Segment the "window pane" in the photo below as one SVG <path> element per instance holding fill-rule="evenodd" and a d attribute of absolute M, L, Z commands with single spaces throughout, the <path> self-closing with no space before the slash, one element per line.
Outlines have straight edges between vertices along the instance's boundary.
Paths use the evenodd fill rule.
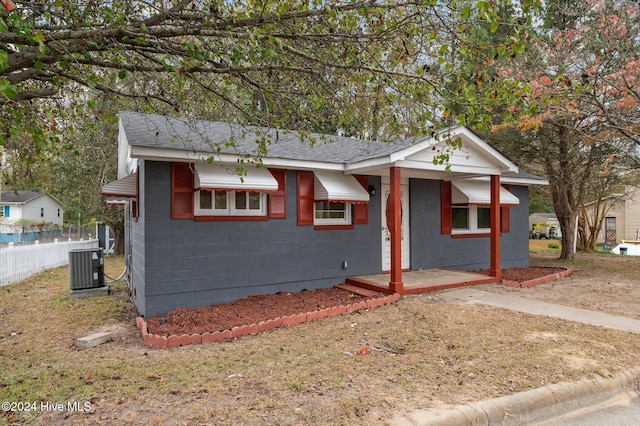
<path fill-rule="evenodd" d="M 346 216 L 346 202 L 321 201 L 315 201 L 315 217 L 318 219 L 344 219 Z"/>
<path fill-rule="evenodd" d="M 482 228 L 490 228 L 490 208 L 486 207 L 477 207 L 477 226 L 479 229 Z"/>
<path fill-rule="evenodd" d="M 225 191 L 215 191 L 215 209 L 218 210 L 226 210 L 227 208 L 227 192 Z"/>
<path fill-rule="evenodd" d="M 212 207 L 212 195 L 211 191 L 203 190 L 199 191 L 199 195 L 200 209 L 211 209 Z"/>
<path fill-rule="evenodd" d="M 259 210 L 260 208 L 260 193 L 251 191 L 253 192 L 249 192 L 249 209 L 252 210 Z"/>
<path fill-rule="evenodd" d="M 247 207 L 247 192 L 240 191 L 236 191 L 235 194 L 235 208 L 238 210 L 245 210 Z"/>
<path fill-rule="evenodd" d="M 452 225 L 453 229 L 469 229 L 469 211 L 468 207 L 452 207 Z"/>
<path fill-rule="evenodd" d="M 329 210 L 328 212 L 329 206 L 329 202 L 327 201 L 316 201 L 315 204 L 315 217 L 318 219 L 328 218 Z"/>

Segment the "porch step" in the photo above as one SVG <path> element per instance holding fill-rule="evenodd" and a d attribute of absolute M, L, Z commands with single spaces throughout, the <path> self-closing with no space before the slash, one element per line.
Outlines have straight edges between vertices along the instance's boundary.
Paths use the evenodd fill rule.
<path fill-rule="evenodd" d="M 371 297 L 380 294 L 380 291 L 377 291 L 368 289 L 354 285 L 345 283 L 345 284 L 336 285 L 335 287 L 357 294 L 364 297 Z"/>

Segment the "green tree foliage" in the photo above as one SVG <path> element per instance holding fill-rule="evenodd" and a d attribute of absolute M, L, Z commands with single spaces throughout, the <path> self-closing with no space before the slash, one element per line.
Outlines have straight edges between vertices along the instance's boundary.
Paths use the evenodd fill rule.
<path fill-rule="evenodd" d="M 107 205 L 102 196 L 102 186 L 116 179 L 117 138 L 116 138 L 118 127 L 116 114 L 109 112 L 109 104 L 101 105 L 104 109 L 87 110 L 81 118 L 81 125 L 72 132 L 67 132 L 66 142 L 72 149 L 61 150 L 57 155 L 50 158 L 49 162 L 54 178 L 51 192 L 65 204 L 65 217 L 71 223 L 79 217 L 83 224 L 94 219 L 106 223 L 114 231 L 115 243 L 114 252 L 122 255 L 124 251 L 124 219 L 122 207 Z"/>
<path fill-rule="evenodd" d="M 68 217 L 93 217 L 118 227 L 119 211 L 104 207 L 100 195 L 101 185 L 115 178 L 115 112 L 125 109 L 299 130 L 342 134 L 382 140 L 428 133 L 446 117 L 464 123 L 487 124 L 497 105 L 514 102 L 516 79 L 487 78 L 479 92 L 477 78 L 459 78 L 459 63 L 472 63 L 479 58 L 493 62 L 522 52 L 521 34 L 530 22 L 536 0 L 521 0 L 518 20 L 508 15 L 510 1 L 432 0 L 364 0 L 349 2 L 328 2 L 324 0 L 175 0 L 41 1 L 18 1 L 16 10 L 0 12 L 0 145 L 6 146 L 11 158 L 5 178 L 15 187 L 26 185 L 54 193 L 64 202 Z M 500 39 L 489 42 L 472 31 L 481 27 L 486 34 L 505 33 Z M 480 62 L 471 75 L 492 64 Z M 38 165 L 38 179 L 28 177 Z"/>
<path fill-rule="evenodd" d="M 498 75 L 514 77 L 525 83 L 519 88 L 520 100 L 507 105 L 506 117 L 512 112 L 517 119 L 498 128 L 503 132 L 506 127 L 511 129 L 493 140 L 502 141 L 501 148 L 511 153 L 511 157 L 534 173 L 541 172 L 549 179 L 551 200 L 562 230 L 562 247 L 561 258 L 572 258 L 577 218 L 583 206 L 595 194 L 600 193 L 610 180 L 599 176 L 609 156 L 615 154 L 624 158 L 623 164 L 632 165 L 637 154 L 633 147 L 637 140 L 637 92 L 634 88 L 637 80 L 638 68 L 630 52 L 638 50 L 638 39 L 627 35 L 639 33 L 638 20 L 639 6 L 633 2 L 583 2 L 561 1 L 545 3 L 542 26 L 532 28 L 525 39 L 529 41 L 525 52 L 513 60 L 499 62 Z"/>
<path fill-rule="evenodd" d="M 516 37 L 500 45 L 475 44 L 464 29 L 483 22 L 494 32 L 500 17 L 495 2 L 472 2 L 453 0 L 328 2 L 321 0 L 162 1 L 114 0 L 106 2 L 57 0 L 48 2 L 33 1 L 17 2 L 17 9 L 0 14 L 0 94 L 0 144 L 27 131 L 36 139 L 44 139 L 54 117 L 64 126 L 69 124 L 65 116 L 67 99 L 77 97 L 81 86 L 90 89 L 85 100 L 88 106 L 95 106 L 95 91 L 118 98 L 141 98 L 152 111 L 161 103 L 183 116 L 206 116 L 208 112 L 233 116 L 240 122 L 332 130 L 350 126 L 360 118 L 353 105 L 384 97 L 388 103 L 426 114 L 413 122 L 419 132 L 434 122 L 432 110 L 413 106 L 445 98 L 461 104 L 474 93 L 462 84 L 442 92 L 454 69 L 449 62 L 453 42 L 461 53 L 490 50 L 485 56 L 511 55 L 521 49 Z M 456 113 L 478 120 L 474 101 Z M 517 37 L 522 25 L 513 23 L 513 32 Z M 532 0 L 521 2 L 527 12 Z"/>

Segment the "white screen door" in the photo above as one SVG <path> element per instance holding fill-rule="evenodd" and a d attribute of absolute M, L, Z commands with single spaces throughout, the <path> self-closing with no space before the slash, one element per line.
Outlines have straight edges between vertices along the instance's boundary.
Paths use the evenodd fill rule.
<path fill-rule="evenodd" d="M 408 185 L 404 184 L 401 187 L 402 224 L 401 222 L 402 246 L 402 260 L 401 265 L 402 269 L 410 269 L 410 257 L 409 220 Z M 387 202 L 390 192 L 390 185 L 386 184 L 382 184 L 382 201 L 381 205 L 382 211 L 382 271 L 389 271 L 391 268 L 391 236 L 386 224 L 386 210 Z"/>

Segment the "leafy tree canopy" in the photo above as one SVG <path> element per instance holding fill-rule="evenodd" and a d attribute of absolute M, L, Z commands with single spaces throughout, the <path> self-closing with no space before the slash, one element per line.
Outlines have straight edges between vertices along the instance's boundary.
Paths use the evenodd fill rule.
<path fill-rule="evenodd" d="M 394 105 L 398 131 L 422 132 L 445 114 L 445 98 L 450 104 L 467 106 L 452 112 L 482 123 L 487 117 L 476 108 L 478 100 L 468 101 L 473 92 L 461 84 L 442 90 L 457 72 L 450 57 L 454 44 L 461 55 L 487 51 L 486 57 L 510 56 L 524 49 L 518 38 L 523 27 L 530 23 L 534 0 L 520 1 L 520 19 L 510 23 L 510 35 L 496 45 L 476 41 L 465 30 L 480 23 L 495 32 L 503 21 L 499 13 L 510 0 L 499 2 L 460 0 L 366 0 L 351 2 L 330 2 L 323 0 L 145 0 L 59 0 L 45 1 L 15 1 L 16 9 L 0 13 L 0 145 L 28 133 L 38 145 L 46 144 L 53 130 L 72 126 L 73 118 L 68 99 L 82 99 L 87 107 L 95 107 L 97 93 L 117 99 L 140 98 L 148 110 L 167 108 L 182 116 L 223 116 L 239 122 L 298 128 L 320 127 L 326 131 L 346 129 L 359 112 L 352 105 L 375 105 L 365 99 L 385 99 L 377 104 Z M 511 91 L 496 83 L 497 97 L 482 99 L 483 104 L 507 100 Z M 413 120 L 401 120 L 407 110 L 415 111 Z M 424 108 L 424 104 L 441 106 Z"/>

